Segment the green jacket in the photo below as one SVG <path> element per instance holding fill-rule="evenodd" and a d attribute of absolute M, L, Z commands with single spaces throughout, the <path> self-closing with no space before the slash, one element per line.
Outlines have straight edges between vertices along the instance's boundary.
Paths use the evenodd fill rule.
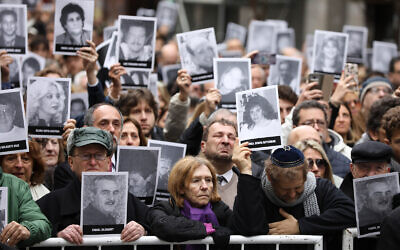
<path fill-rule="evenodd" d="M 19 242 L 18 247 L 22 247 L 29 246 L 47 239 L 51 236 L 51 225 L 36 203 L 32 198 L 28 184 L 22 180 L 12 175 L 4 173 L 0 167 L 0 187 L 8 187 L 8 223 L 14 221 L 26 227 L 30 232 L 30 236 L 27 240 Z"/>

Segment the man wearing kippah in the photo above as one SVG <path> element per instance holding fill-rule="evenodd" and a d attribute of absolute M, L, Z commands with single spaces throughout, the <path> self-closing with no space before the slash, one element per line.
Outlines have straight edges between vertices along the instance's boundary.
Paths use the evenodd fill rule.
<path fill-rule="evenodd" d="M 54 191 L 43 197 L 37 202 L 43 212 L 53 225 L 52 237 L 60 237 L 74 244 L 82 244 L 82 230 L 80 226 L 81 192 L 81 182 L 82 172 L 106 172 L 110 171 L 109 167 L 113 150 L 113 137 L 109 132 L 93 127 L 85 127 L 74 129 L 68 137 L 67 144 L 68 161 L 76 177 L 65 187 Z M 127 213 L 127 223 L 121 234 L 121 240 L 128 242 L 136 240 L 145 234 L 144 223 L 148 208 L 144 204 L 131 194 L 128 194 Z"/>
<path fill-rule="evenodd" d="M 234 215 L 233 228 L 237 233 L 245 235 L 258 235 L 262 234 L 279 235 L 301 234 L 320 235 L 324 235 L 324 245 L 329 249 L 341 249 L 337 239 L 341 236 L 342 229 L 355 226 L 354 203 L 339 190 L 328 180 L 321 178 L 315 178 L 314 174 L 308 171 L 308 164 L 301 151 L 292 146 L 286 146 L 275 150 L 265 164 L 265 171 L 260 184 L 259 180 L 251 176 L 251 164 L 246 155 L 247 164 L 240 164 L 242 173 L 239 177 L 237 195 L 233 211 Z M 284 249 L 306 249 L 307 246 L 290 245 Z"/>

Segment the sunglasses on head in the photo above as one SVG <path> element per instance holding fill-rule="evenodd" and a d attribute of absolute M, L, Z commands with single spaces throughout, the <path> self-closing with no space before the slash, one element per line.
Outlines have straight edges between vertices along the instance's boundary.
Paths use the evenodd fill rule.
<path fill-rule="evenodd" d="M 311 170 L 315 163 L 316 164 L 318 168 L 322 168 L 327 166 L 327 164 L 326 160 L 322 159 L 314 159 L 308 158 L 310 159 L 307 159 L 309 166 L 309 167 Z"/>

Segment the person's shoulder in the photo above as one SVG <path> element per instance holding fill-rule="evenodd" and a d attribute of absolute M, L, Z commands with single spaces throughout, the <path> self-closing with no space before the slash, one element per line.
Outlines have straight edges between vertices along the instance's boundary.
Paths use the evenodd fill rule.
<path fill-rule="evenodd" d="M 56 44 L 61 44 L 65 41 L 66 37 L 66 33 L 65 32 L 61 34 L 56 36 Z"/>

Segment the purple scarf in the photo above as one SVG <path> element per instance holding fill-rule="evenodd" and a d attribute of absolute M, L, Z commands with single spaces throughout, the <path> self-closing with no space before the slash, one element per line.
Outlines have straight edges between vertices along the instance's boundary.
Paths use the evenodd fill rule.
<path fill-rule="evenodd" d="M 185 199 L 183 208 L 181 210 L 182 215 L 189 219 L 203 222 L 204 223 L 211 223 L 216 226 L 220 226 L 219 225 L 217 218 L 215 214 L 212 210 L 211 204 L 210 202 L 203 208 L 196 208 L 191 206 L 189 202 Z M 201 245 L 186 245 L 186 250 L 196 250 L 205 249 L 205 246 Z"/>

